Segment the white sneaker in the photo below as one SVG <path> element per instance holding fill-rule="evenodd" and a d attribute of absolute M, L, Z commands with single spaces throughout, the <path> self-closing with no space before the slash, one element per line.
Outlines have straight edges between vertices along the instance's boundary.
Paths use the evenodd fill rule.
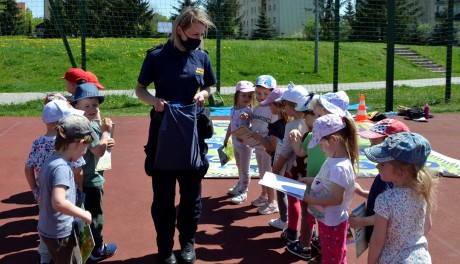
<path fill-rule="evenodd" d="M 265 205 L 268 201 L 268 197 L 262 194 L 258 197 L 258 198 L 252 201 L 251 204 L 256 207 L 259 207 Z"/>
<path fill-rule="evenodd" d="M 277 213 L 279 212 L 278 205 L 276 201 L 271 201 L 273 202 L 268 202 L 264 205 L 261 207 L 259 207 L 258 212 L 260 214 L 265 215 Z"/>
<path fill-rule="evenodd" d="M 237 182 L 233 187 L 229 189 L 227 193 L 231 195 L 237 195 L 239 192 L 239 182 Z"/>
<path fill-rule="evenodd" d="M 286 229 L 288 225 L 288 221 L 283 221 L 279 218 L 275 218 L 277 219 L 273 219 L 269 221 L 269 225 L 275 228 L 282 230 Z"/>
<path fill-rule="evenodd" d="M 246 201 L 247 199 L 247 192 L 241 192 L 243 193 L 239 193 L 232 198 L 231 201 L 234 204 L 240 204 Z"/>

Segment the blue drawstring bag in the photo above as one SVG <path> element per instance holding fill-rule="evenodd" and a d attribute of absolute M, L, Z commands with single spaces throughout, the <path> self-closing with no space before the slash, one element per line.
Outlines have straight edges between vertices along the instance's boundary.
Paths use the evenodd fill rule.
<path fill-rule="evenodd" d="M 164 115 L 159 130 L 157 147 L 154 164 L 154 169 L 159 170 L 198 170 L 203 164 L 200 155 L 200 149 L 198 139 L 197 118 L 198 110 L 197 102 L 192 104 L 183 106 L 164 104 Z"/>

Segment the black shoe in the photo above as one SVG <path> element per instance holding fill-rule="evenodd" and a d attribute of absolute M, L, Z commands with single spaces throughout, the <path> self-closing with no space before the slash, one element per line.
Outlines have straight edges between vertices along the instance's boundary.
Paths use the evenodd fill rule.
<path fill-rule="evenodd" d="M 175 256 L 174 253 L 170 253 L 172 254 L 168 257 L 163 257 L 159 255 L 158 257 L 160 262 L 160 263 L 167 264 L 177 264 L 177 261 Z"/>
<path fill-rule="evenodd" d="M 195 251 L 193 245 L 188 245 L 181 249 L 180 254 L 181 259 L 186 263 L 194 263 L 195 259 L 196 261 L 196 256 Z"/>

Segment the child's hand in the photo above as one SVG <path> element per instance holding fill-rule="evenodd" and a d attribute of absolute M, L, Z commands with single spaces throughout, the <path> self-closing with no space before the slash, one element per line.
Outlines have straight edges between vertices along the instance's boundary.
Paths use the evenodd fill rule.
<path fill-rule="evenodd" d="M 261 140 L 263 137 L 257 132 L 253 132 L 252 134 L 251 132 L 251 137 L 258 141 L 262 141 Z"/>
<path fill-rule="evenodd" d="M 240 113 L 239 119 L 242 120 L 247 120 L 249 118 L 249 114 L 245 112 L 244 111 L 241 115 Z"/>
<path fill-rule="evenodd" d="M 107 118 L 102 118 L 101 123 L 101 131 L 104 132 L 110 132 L 112 128 L 112 124 L 113 124 L 111 119 L 106 117 Z"/>
<path fill-rule="evenodd" d="M 92 216 L 90 212 L 85 210 L 81 219 L 90 225 L 92 221 Z"/>
<path fill-rule="evenodd" d="M 309 186 L 311 186 L 312 183 L 314 178 L 312 177 L 301 177 L 297 180 L 300 182 L 307 184 Z"/>
<path fill-rule="evenodd" d="M 355 193 L 360 196 L 366 198 L 367 198 L 369 194 L 369 191 L 364 190 L 360 185 L 359 183 L 355 182 Z"/>
<path fill-rule="evenodd" d="M 294 129 L 292 130 L 291 130 L 289 134 L 289 138 L 291 142 L 300 142 L 301 138 L 302 140 L 302 135 L 299 130 L 295 129 Z"/>
<path fill-rule="evenodd" d="M 108 141 L 107 146 L 107 150 L 112 150 L 115 145 L 115 140 L 113 138 L 109 138 Z"/>
<path fill-rule="evenodd" d="M 356 229 L 360 227 L 364 226 L 363 218 L 354 214 L 350 214 L 349 217 L 349 224 L 351 228 Z"/>

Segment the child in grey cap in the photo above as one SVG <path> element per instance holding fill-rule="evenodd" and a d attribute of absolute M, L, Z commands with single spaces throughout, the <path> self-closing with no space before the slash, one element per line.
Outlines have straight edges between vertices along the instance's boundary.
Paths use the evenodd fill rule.
<path fill-rule="evenodd" d="M 85 153 L 88 146 L 93 140 L 92 131 L 88 119 L 80 115 L 70 115 L 61 119 L 55 128 L 57 132 L 55 146 L 56 152 L 49 158 L 45 162 L 40 170 L 39 181 L 41 196 L 39 200 L 39 211 L 38 232 L 51 254 L 54 263 L 82 263 L 82 259 L 79 246 L 73 228 L 74 217 L 80 218 L 87 223 L 91 223 L 91 213 L 76 206 L 76 186 L 73 172 L 68 163 L 78 160 Z"/>

